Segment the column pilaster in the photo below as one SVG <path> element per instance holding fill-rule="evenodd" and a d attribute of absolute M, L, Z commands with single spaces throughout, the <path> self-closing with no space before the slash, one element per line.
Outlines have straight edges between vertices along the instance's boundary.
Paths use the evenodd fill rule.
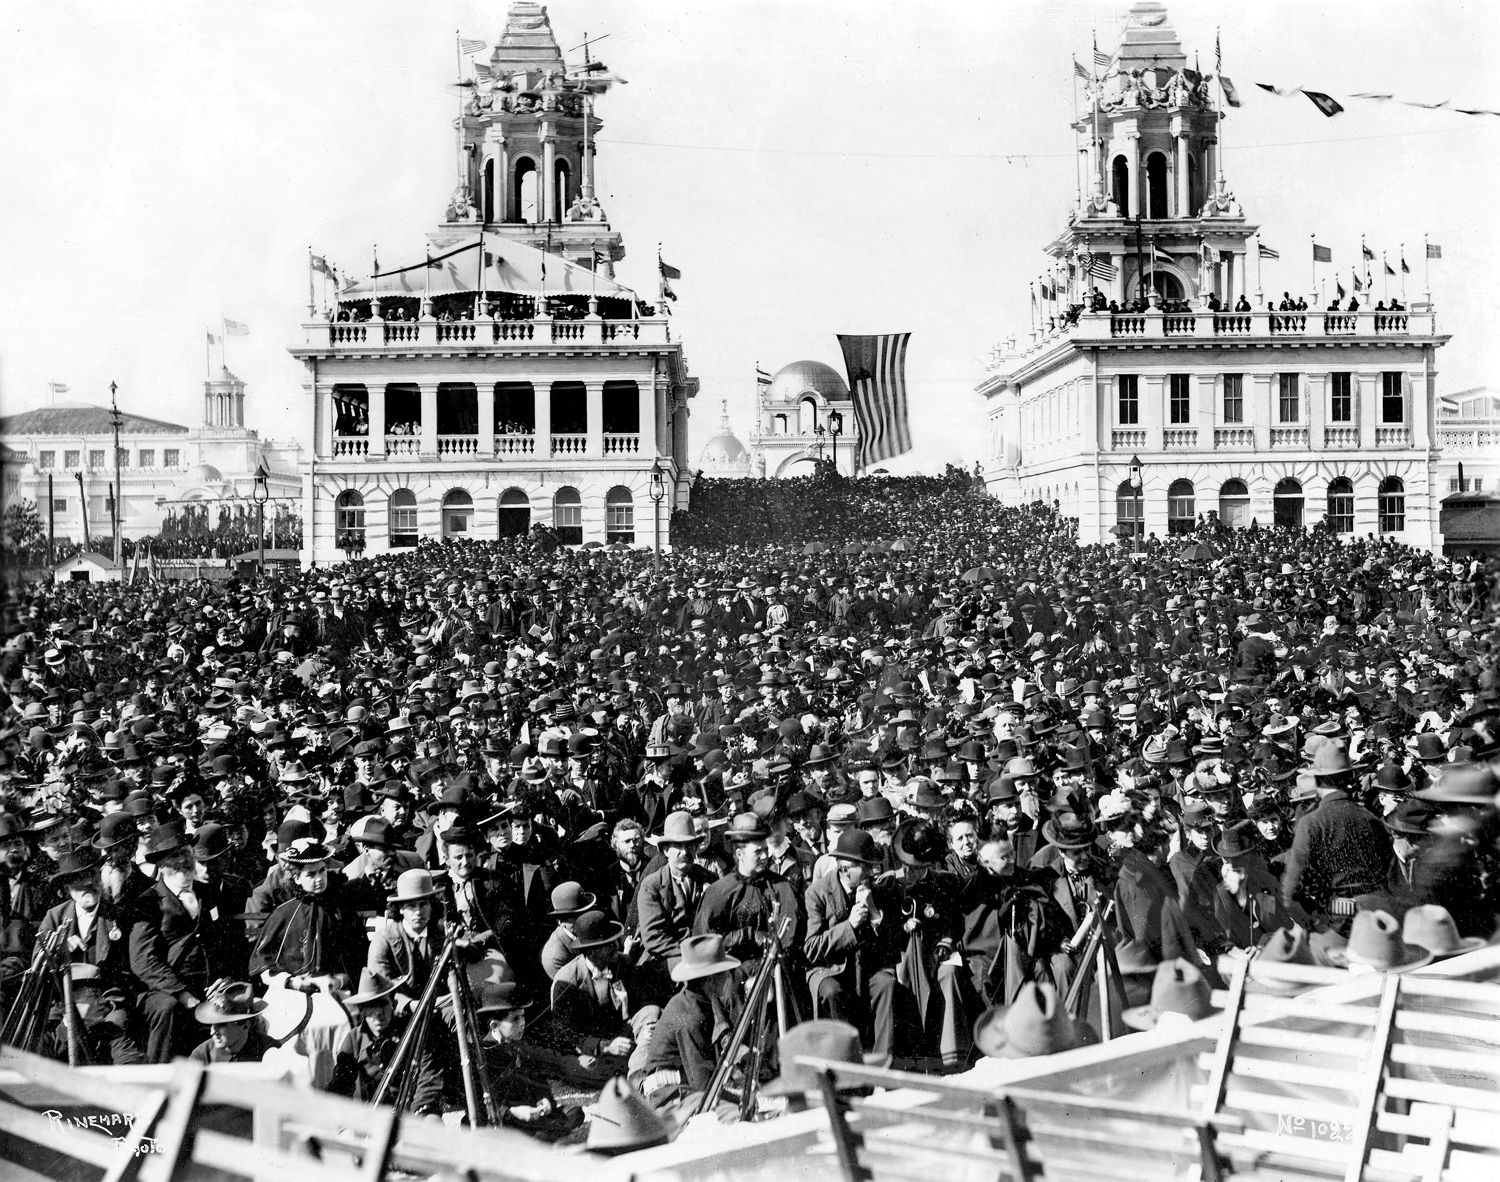
<path fill-rule="evenodd" d="M 591 379 L 586 381 L 586 446 L 585 455 L 589 458 L 599 458 L 603 456 L 603 397 L 604 381 Z"/>
<path fill-rule="evenodd" d="M 422 457 L 435 459 L 437 455 L 438 382 L 420 384 L 421 412 L 421 419 L 419 431 L 419 452 Z"/>

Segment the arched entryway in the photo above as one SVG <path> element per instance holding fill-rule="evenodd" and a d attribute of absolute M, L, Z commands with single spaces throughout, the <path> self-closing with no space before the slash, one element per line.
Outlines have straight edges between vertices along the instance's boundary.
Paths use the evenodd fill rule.
<path fill-rule="evenodd" d="M 1159 152 L 1154 152 L 1147 156 L 1146 167 L 1147 197 L 1146 204 L 1146 216 L 1151 219 L 1164 219 L 1168 217 L 1168 190 L 1167 163 L 1165 155 Z"/>
<path fill-rule="evenodd" d="M 508 488 L 500 495 L 498 509 L 498 538 L 523 537 L 529 532 L 531 524 L 531 510 L 529 498 L 523 490 L 516 488 Z"/>
<path fill-rule="evenodd" d="M 467 491 L 455 488 L 445 495 L 442 504 L 442 530 L 444 538 L 468 536 L 472 529 L 474 512 L 473 499 Z"/>
<path fill-rule="evenodd" d="M 1250 515 L 1250 499 L 1247 484 L 1241 479 L 1231 479 L 1224 482 L 1220 489 L 1218 512 L 1220 522 L 1228 528 L 1242 528 L 1248 526 Z"/>
<path fill-rule="evenodd" d="M 1273 496 L 1274 524 L 1279 528 L 1301 529 L 1304 523 L 1305 511 L 1305 499 L 1303 487 L 1298 480 L 1291 478 L 1282 478 L 1275 487 Z"/>

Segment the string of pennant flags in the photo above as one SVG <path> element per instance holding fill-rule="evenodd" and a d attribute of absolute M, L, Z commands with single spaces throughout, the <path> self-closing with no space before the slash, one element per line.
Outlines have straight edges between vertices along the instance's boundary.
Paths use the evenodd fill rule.
<path fill-rule="evenodd" d="M 1483 116 L 1500 117 L 1500 110 L 1456 105 L 1450 100 L 1435 102 L 1425 102 L 1400 98 L 1391 93 L 1371 92 L 1360 92 L 1344 97 L 1369 102 L 1389 103 L 1421 109 L 1434 110 L 1446 110 L 1469 116 Z M 1270 83 L 1256 82 L 1256 86 L 1267 93 L 1280 97 L 1303 95 L 1324 115 L 1331 118 L 1347 109 L 1344 104 L 1328 93 L 1301 87 L 1281 87 Z"/>

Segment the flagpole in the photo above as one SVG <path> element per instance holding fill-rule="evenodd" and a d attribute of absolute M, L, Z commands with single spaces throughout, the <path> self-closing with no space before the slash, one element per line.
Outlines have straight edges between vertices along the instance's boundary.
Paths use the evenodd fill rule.
<path fill-rule="evenodd" d="M 1256 233 L 1255 237 L 1256 243 L 1256 296 L 1258 305 L 1263 305 L 1262 263 L 1260 234 Z"/>
<path fill-rule="evenodd" d="M 1094 180 L 1096 197 L 1102 206 L 1105 192 L 1103 155 L 1099 129 L 1099 100 L 1103 82 L 1096 77 L 1092 89 L 1092 111 L 1095 169 L 1095 176 Z M 1090 73 L 1093 78 L 1097 69 L 1097 33 L 1093 33 L 1093 57 Z"/>
<path fill-rule="evenodd" d="M 1082 193 L 1082 170 L 1075 158 L 1075 194 L 1077 206 L 1081 209 L 1083 204 Z M 1074 112 L 1074 122 L 1077 123 L 1079 116 L 1077 98 L 1077 90 L 1078 72 L 1076 67 L 1072 75 L 1072 93 Z M 1075 59 L 1074 66 L 1078 66 Z"/>
<path fill-rule="evenodd" d="M 1404 256 L 1404 241 L 1400 245 L 1401 272 L 1400 283 L 1401 287 L 1400 296 L 1403 305 L 1406 301 L 1406 278 L 1409 269 Z"/>
<path fill-rule="evenodd" d="M 1381 256 L 1383 276 L 1382 291 L 1382 302 L 1388 300 L 1389 274 L 1387 259 L 1387 253 L 1383 249 Z"/>
<path fill-rule="evenodd" d="M 1424 301 L 1430 308 L 1431 302 L 1430 279 L 1430 258 L 1428 240 L 1428 235 L 1424 232 L 1424 250 L 1423 254 L 1424 262 Z"/>
<path fill-rule="evenodd" d="M 309 299 L 308 310 L 309 318 L 313 317 L 316 312 L 315 292 L 314 285 L 312 259 L 312 251 L 309 243 L 308 250 L 308 263 Z"/>
<path fill-rule="evenodd" d="M 1223 146 L 1223 131 L 1222 133 L 1224 94 L 1222 75 L 1222 62 L 1220 32 L 1216 27 L 1215 60 L 1215 80 L 1218 99 L 1216 124 L 1215 128 L 1216 142 L 1214 146 L 1218 192 L 1222 196 L 1224 189 L 1224 176 L 1222 164 Z"/>
<path fill-rule="evenodd" d="M 1316 232 L 1310 234 L 1312 260 L 1312 289 L 1315 299 L 1317 298 L 1318 284 Z"/>

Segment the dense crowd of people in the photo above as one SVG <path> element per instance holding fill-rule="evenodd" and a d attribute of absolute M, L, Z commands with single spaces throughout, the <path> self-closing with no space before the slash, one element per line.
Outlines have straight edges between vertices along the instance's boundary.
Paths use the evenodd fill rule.
<path fill-rule="evenodd" d="M 1119 547 L 1084 547 L 1051 507 L 1002 508 L 955 474 L 942 478 L 758 482 L 748 510 L 740 482 L 700 481 L 659 570 L 642 551 L 542 549 L 527 541 L 449 543 L 251 582 L 26 586 L 12 602 L 0 664 L 0 1000 L 8 1005 L 47 958 L 70 966 L 84 1030 L 48 1014 L 46 1047 L 99 1063 L 256 1059 L 300 1047 L 311 1085 L 371 1100 L 425 996 L 437 1009 L 413 1062 L 412 1109 L 434 1115 L 463 1106 L 445 957 L 465 967 L 504 1122 L 541 1138 L 580 1136 L 582 1096 L 604 1087 L 670 1112 L 704 1093 L 755 970 L 774 946 L 794 1012 L 845 1039 L 850 1055 L 931 1071 L 963 1071 L 987 1055 L 1045 1054 L 1129 1028 L 1164 981 L 1205 991 L 1246 956 L 1396 971 L 1488 941 L 1500 910 L 1500 707 L 1494 562 L 1443 559 L 1378 538 L 1261 529 Z M 298 1024 L 272 1021 L 291 995 L 337 1002 L 350 1019 L 327 1046 L 296 1042 Z"/>

